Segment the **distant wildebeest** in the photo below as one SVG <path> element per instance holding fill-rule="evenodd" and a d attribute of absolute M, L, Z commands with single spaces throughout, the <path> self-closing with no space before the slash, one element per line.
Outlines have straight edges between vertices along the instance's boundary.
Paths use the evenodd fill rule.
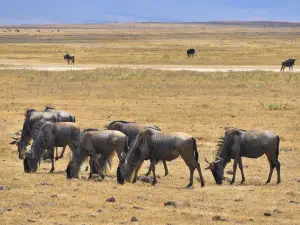
<path fill-rule="evenodd" d="M 70 63 L 74 65 L 75 61 L 75 56 L 73 56 L 68 53 L 65 55 L 64 56 L 64 60 L 67 60 L 69 66 L 70 62 L 70 61 L 72 62 Z"/>
<path fill-rule="evenodd" d="M 193 57 L 195 53 L 195 49 L 188 49 L 187 52 L 187 56 L 188 58 Z"/>
<path fill-rule="evenodd" d="M 206 160 L 209 165 L 206 169 L 210 169 L 212 173 L 217 184 L 222 184 L 222 180 L 224 179 L 224 170 L 227 164 L 234 158 L 233 171 L 233 176 L 230 184 L 234 184 L 235 180 L 237 166 L 238 164 L 241 171 L 242 179 L 241 183 L 244 183 L 245 179 L 242 162 L 242 157 L 253 158 L 258 158 L 265 154 L 269 162 L 270 170 L 268 178 L 266 183 L 270 182 L 274 168 L 276 167 L 277 173 L 277 184 L 281 183 L 280 174 L 280 162 L 278 161 L 279 151 L 279 147 L 280 139 L 277 135 L 272 132 L 268 131 L 253 130 L 248 131 L 239 129 L 226 130 L 224 138 L 221 139 L 215 161 L 211 163 Z"/>
<path fill-rule="evenodd" d="M 66 170 L 67 174 L 67 178 L 79 178 L 79 173 L 80 167 L 84 160 L 90 157 L 90 178 L 93 173 L 98 173 L 103 179 L 106 173 L 107 166 L 111 167 L 111 163 L 114 152 L 116 152 L 120 160 L 122 152 L 127 152 L 128 146 L 128 139 L 126 135 L 119 131 L 111 130 L 106 130 L 88 129 L 83 131 L 81 135 L 79 145 L 73 153 L 72 159 L 70 161 Z M 98 153 L 102 156 L 97 157 Z"/>
<path fill-rule="evenodd" d="M 291 58 L 287 60 L 282 62 L 281 72 L 282 70 L 284 72 L 285 67 L 289 67 L 289 71 L 292 67 L 292 71 L 293 71 L 293 67 L 295 63 L 296 59 L 293 59 Z"/>
<path fill-rule="evenodd" d="M 22 130 L 21 137 L 16 137 L 17 134 L 18 135 L 18 132 L 11 137 L 15 140 L 9 144 L 14 144 L 18 145 L 19 159 L 23 159 L 25 154 L 25 150 L 31 139 L 35 140 L 36 137 L 40 128 L 44 123 L 48 121 L 53 122 L 75 122 L 75 118 L 71 113 L 60 110 L 56 110 L 52 108 L 47 106 L 44 111 L 40 112 L 35 110 L 36 109 L 28 109 L 25 113 L 25 118 Z M 60 157 L 62 157 L 63 155 L 64 149 L 63 151 Z M 58 155 L 56 151 L 56 156 Z M 59 157 L 56 157 L 57 160 Z"/>
<path fill-rule="evenodd" d="M 146 129 L 139 133 L 134 144 L 131 146 L 129 151 L 127 155 L 122 154 L 122 158 L 119 164 L 117 171 L 117 179 L 118 183 L 123 184 L 125 180 L 131 182 L 133 173 L 137 173 L 142 164 L 146 159 L 150 158 L 151 165 L 150 165 L 153 175 L 153 180 L 152 185 L 155 185 L 157 183 L 155 171 L 155 166 L 157 159 L 162 159 L 170 161 L 177 158 L 179 154 L 185 162 L 189 168 L 190 172 L 190 181 L 187 187 L 191 187 L 193 184 L 193 178 L 194 170 L 197 169 L 200 177 L 201 186 L 204 187 L 204 181 L 201 170 L 199 162 L 199 155 L 197 149 L 196 139 L 191 136 L 187 134 L 178 132 L 174 133 L 155 132 L 151 129 Z"/>
<path fill-rule="evenodd" d="M 106 125 L 105 128 L 111 130 L 116 130 L 120 131 L 125 134 L 128 138 L 128 142 L 130 146 L 131 145 L 133 141 L 137 136 L 140 132 L 147 128 L 150 128 L 158 131 L 162 131 L 161 130 L 158 126 L 150 124 L 140 123 L 123 121 L 119 120 L 121 121 L 113 121 Z M 162 160 L 164 167 L 165 171 L 165 175 L 168 175 L 168 170 L 167 165 L 165 160 Z M 151 170 L 151 168 L 149 168 L 148 172 L 146 174 L 147 177 L 150 174 Z"/>
<path fill-rule="evenodd" d="M 38 164 L 40 161 L 43 154 L 46 149 L 51 153 L 51 157 L 52 167 L 50 173 L 54 172 L 54 147 L 63 147 L 67 145 L 73 151 L 78 144 L 80 137 L 80 128 L 77 124 L 69 122 L 59 122 L 55 123 L 49 122 L 45 122 L 40 129 L 36 139 L 34 140 L 30 151 L 26 155 L 24 161 L 24 171 L 28 173 L 31 172 L 36 172 Z"/>

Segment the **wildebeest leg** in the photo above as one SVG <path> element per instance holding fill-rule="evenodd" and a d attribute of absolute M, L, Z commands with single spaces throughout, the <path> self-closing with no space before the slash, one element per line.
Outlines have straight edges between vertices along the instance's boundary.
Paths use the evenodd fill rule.
<path fill-rule="evenodd" d="M 56 153 L 55 160 L 58 160 L 59 159 L 58 154 L 58 147 L 56 147 Z"/>
<path fill-rule="evenodd" d="M 165 171 L 165 176 L 169 175 L 168 174 L 168 170 L 167 165 L 165 160 L 162 160 L 163 162 L 164 167 Z"/>
<path fill-rule="evenodd" d="M 132 183 L 136 183 L 137 179 L 138 172 L 142 164 L 136 169 L 135 173 L 134 178 L 132 182 Z M 151 172 L 150 168 L 149 169 Z"/>
<path fill-rule="evenodd" d="M 265 184 L 270 183 L 274 168 L 275 168 L 275 166 L 272 161 L 270 157 L 267 155 L 268 161 L 269 161 L 270 169 L 269 175 L 267 181 L 265 182 L 267 183 Z"/>
<path fill-rule="evenodd" d="M 50 173 L 53 173 L 54 171 L 54 147 L 50 149 L 49 149 L 51 153 L 51 159 L 52 167 L 50 171 Z"/>
<path fill-rule="evenodd" d="M 151 160 L 151 164 L 150 167 L 152 171 L 153 175 L 153 180 L 152 185 L 154 186 L 157 182 L 155 171 L 155 167 L 156 161 L 155 160 Z"/>
<path fill-rule="evenodd" d="M 200 178 L 201 187 L 204 187 L 205 185 L 204 179 L 202 174 L 200 165 L 201 164 L 197 163 L 197 167 L 196 167 L 198 171 Z"/>
<path fill-rule="evenodd" d="M 64 146 L 62 151 L 59 157 L 59 159 L 63 158 L 64 153 L 66 148 L 66 146 Z M 71 149 L 72 151 L 74 150 L 72 149 Z"/>
<path fill-rule="evenodd" d="M 235 181 L 237 166 L 238 161 L 237 156 L 234 160 L 233 169 L 233 176 L 231 181 L 230 184 L 233 184 Z"/>
<path fill-rule="evenodd" d="M 238 161 L 240 172 L 241 170 L 242 179 L 241 184 L 245 182 L 245 178 L 243 170 L 242 159 L 243 158 L 239 157 Z"/>
<path fill-rule="evenodd" d="M 193 177 L 195 168 L 194 167 L 190 165 L 189 167 L 190 171 L 190 181 L 188 185 L 187 184 L 187 188 L 194 186 L 193 185 Z"/>
<path fill-rule="evenodd" d="M 276 168 L 277 172 L 277 183 L 278 185 L 281 181 L 280 174 L 280 163 L 277 158 L 273 160 L 272 161 Z"/>

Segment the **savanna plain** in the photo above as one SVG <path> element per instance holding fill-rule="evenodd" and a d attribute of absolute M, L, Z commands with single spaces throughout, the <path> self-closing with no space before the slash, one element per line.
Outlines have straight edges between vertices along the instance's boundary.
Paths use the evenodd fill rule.
<path fill-rule="evenodd" d="M 300 73 L 247 72 L 205 73 L 178 71 L 137 70 L 114 68 L 88 71 L 72 71 L 58 72 L 4 69 L 0 70 L 0 127 L 1 131 L 0 140 L 0 216 L 1 224 L 215 224 L 300 224 L 300 167 L 298 157 L 300 150 L 300 100 Z M 32 107 L 40 110 L 48 105 L 72 112 L 81 128 L 102 128 L 111 120 L 123 120 L 143 122 L 155 124 L 165 131 L 181 131 L 193 135 L 197 140 L 200 162 L 206 186 L 202 189 L 195 176 L 194 186 L 191 190 L 184 187 L 188 184 L 189 170 L 181 158 L 168 163 L 169 175 L 165 177 L 162 163 L 157 165 L 158 183 L 154 187 L 150 184 L 142 181 L 132 184 L 118 185 L 116 179 L 117 157 L 114 157 L 113 165 L 106 178 L 101 182 L 86 179 L 88 173 L 83 171 L 81 180 L 66 180 L 65 170 L 69 159 L 67 155 L 55 164 L 56 171 L 52 174 L 48 173 L 51 164 L 43 161 L 36 174 L 28 174 L 23 172 L 23 162 L 18 159 L 17 147 L 8 144 L 11 140 L 10 135 L 22 128 L 25 110 Z M 158 25 L 151 25 L 159 27 L 161 32 L 149 29 L 147 35 L 137 40 L 119 36 L 115 32 L 126 32 L 121 29 L 106 28 L 105 32 L 98 27 L 91 31 L 94 35 L 82 35 L 79 41 L 75 39 L 77 32 L 87 32 L 75 27 L 67 28 L 59 27 L 60 32 L 54 33 L 50 27 L 46 36 L 54 43 L 45 43 L 40 32 L 24 39 L 24 30 L 14 34 L 3 32 L 0 46 L 1 58 L 7 60 L 20 60 L 37 63 L 61 63 L 63 54 L 74 45 L 79 63 L 160 63 L 171 64 L 174 55 L 175 64 L 207 63 L 214 65 L 254 65 L 260 63 L 267 65 L 280 65 L 281 58 L 289 58 L 289 53 L 297 58 L 299 48 L 295 33 L 298 28 L 240 28 L 236 27 L 228 28 L 211 26 L 198 28 L 194 24 L 184 30 L 181 25 L 176 28 L 163 29 Z M 235 185 L 225 182 L 222 186 L 216 185 L 210 171 L 204 170 L 206 164 L 204 159 L 213 160 L 216 152 L 219 137 L 224 135 L 226 125 L 246 129 L 264 129 L 273 131 L 281 138 L 279 158 L 281 165 L 282 184 L 276 185 L 276 173 L 274 173 L 271 184 L 265 185 L 269 169 L 266 156 L 256 159 L 243 159 L 246 182 L 241 186 L 239 169 Z M 215 54 L 205 49 L 192 60 L 187 61 L 184 54 L 191 40 L 201 46 L 214 49 Z M 205 35 L 205 45 L 202 38 L 198 38 L 189 29 L 207 32 L 207 29 L 214 29 L 215 35 Z M 220 37 L 231 51 L 225 51 L 214 41 Z M 165 46 L 171 50 L 169 43 L 181 45 L 172 52 L 163 50 Z M 118 45 L 131 45 L 125 50 L 108 46 L 114 43 Z M 146 161 L 140 171 L 141 176 L 147 171 L 150 162 Z M 125 29 L 129 36 L 142 30 L 135 31 L 137 24 L 135 28 Z M 154 51 L 147 57 L 143 52 L 151 47 Z M 225 172 L 232 170 L 232 163 L 228 163 Z M 235 44 L 237 39 L 250 48 Z M 104 43 L 105 47 L 91 47 L 95 44 Z M 261 32 L 256 38 L 252 40 L 252 33 Z M 167 206 L 163 204 L 172 200 L 175 205 Z M 115 202 L 106 202 L 109 197 L 115 197 Z M 267 52 L 263 47 L 263 41 L 270 48 Z M 167 33 L 175 34 L 177 30 L 178 35 L 163 37 Z M 249 39 L 260 43 L 249 44 Z M 136 217 L 138 221 L 132 222 L 131 217 Z M 4 39 L 4 35 L 11 35 L 11 38 Z M 133 51 L 131 46 L 136 46 L 137 50 Z M 226 173 L 226 177 L 230 179 L 231 175 Z M 238 36 L 239 31 L 246 32 Z M 62 35 L 65 31 L 70 36 Z M 269 43 L 274 43 L 273 49 Z"/>

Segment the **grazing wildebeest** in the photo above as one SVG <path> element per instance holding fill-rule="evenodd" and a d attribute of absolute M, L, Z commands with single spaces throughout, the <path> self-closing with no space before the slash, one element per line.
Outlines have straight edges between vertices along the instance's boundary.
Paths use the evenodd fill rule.
<path fill-rule="evenodd" d="M 105 128 L 111 130 L 116 130 L 120 131 L 125 134 L 128 138 L 128 142 L 130 146 L 133 142 L 133 141 L 137 136 L 140 132 L 147 128 L 150 128 L 154 130 L 161 131 L 161 130 L 158 126 L 150 124 L 140 123 L 123 121 L 119 120 L 120 121 L 113 121 L 106 125 Z M 164 167 L 165 171 L 165 175 L 168 175 L 168 170 L 167 165 L 165 160 L 162 160 Z M 151 170 L 151 168 L 149 168 L 148 172 L 146 174 L 147 177 L 150 174 Z"/>
<path fill-rule="evenodd" d="M 90 157 L 90 177 L 95 172 L 99 174 L 103 179 L 106 172 L 107 166 L 111 167 L 111 161 L 115 151 L 120 159 L 123 151 L 127 152 L 128 146 L 128 139 L 126 135 L 119 131 L 113 130 L 106 130 L 88 129 L 83 131 L 81 135 L 79 144 L 75 151 L 73 152 L 73 156 L 69 163 L 66 171 L 67 173 L 67 178 L 79 178 L 79 173 L 80 167 L 84 160 Z M 100 154 L 101 156 L 97 158 L 97 154 Z"/>
<path fill-rule="evenodd" d="M 40 161 L 43 154 L 46 149 L 53 154 L 51 156 L 52 167 L 50 173 L 54 172 L 54 148 L 58 146 L 58 147 L 62 147 L 68 145 L 73 152 L 77 145 L 78 147 L 78 143 L 80 138 L 80 129 L 78 125 L 74 123 L 68 122 L 59 122 L 55 123 L 49 122 L 45 122 L 40 129 L 36 139 L 33 142 L 30 152 L 26 153 L 24 161 L 24 171 L 28 173 L 31 172 L 36 172 L 38 164 Z"/>
<path fill-rule="evenodd" d="M 195 138 L 187 134 L 178 132 L 174 133 L 155 132 L 151 129 L 146 129 L 141 132 L 138 135 L 135 142 L 131 147 L 127 155 L 122 154 L 122 159 L 119 164 L 117 171 L 117 179 L 118 183 L 123 184 L 125 180 L 131 182 L 133 173 L 136 174 L 145 159 L 150 158 L 151 165 L 150 166 L 152 170 L 153 174 L 153 180 L 152 185 L 155 185 L 157 182 L 155 172 L 155 166 L 157 159 L 162 159 L 170 161 L 177 158 L 179 154 L 183 159 L 190 170 L 190 181 L 187 187 L 191 187 L 193 184 L 193 178 L 194 170 L 197 169 L 199 174 L 202 188 L 204 185 L 204 181 L 201 170 L 199 162 L 198 163 L 199 155 L 197 150 L 197 146 Z"/>
<path fill-rule="evenodd" d="M 285 67 L 289 67 L 289 71 L 290 71 L 291 67 L 293 72 L 293 67 L 295 63 L 296 59 L 293 59 L 291 58 L 287 60 L 282 62 L 281 72 L 282 70 L 284 72 Z"/>
<path fill-rule="evenodd" d="M 54 114 L 57 118 L 57 121 L 55 122 L 74 122 L 75 124 L 76 120 L 75 117 L 69 112 L 61 110 L 56 110 L 55 108 L 48 106 L 46 106 L 44 110 L 46 112 L 50 112 Z M 56 155 L 55 159 L 57 160 L 63 158 L 64 153 L 66 148 L 66 146 L 64 146 L 62 151 L 59 157 L 58 155 L 57 146 L 56 149 Z"/>
<path fill-rule="evenodd" d="M 25 150 L 31 139 L 35 140 L 38 134 L 40 128 L 44 123 L 48 121 L 52 122 L 56 122 L 57 118 L 53 113 L 49 112 L 39 112 L 34 109 L 27 109 L 25 113 L 25 118 L 22 130 L 21 137 L 22 138 L 11 136 L 16 140 L 10 143 L 11 144 L 16 144 L 18 147 L 19 159 L 24 159 L 25 154 Z"/>
<path fill-rule="evenodd" d="M 68 53 L 65 55 L 64 56 L 64 60 L 67 60 L 69 66 L 70 62 L 70 61 L 72 62 L 70 63 L 74 65 L 75 61 L 75 56 L 73 56 Z"/>
<path fill-rule="evenodd" d="M 187 56 L 188 58 L 193 57 L 195 53 L 195 49 L 188 49 L 187 52 Z"/>
<path fill-rule="evenodd" d="M 28 109 L 25 113 L 25 120 L 23 126 L 21 137 L 17 137 L 14 135 L 18 135 L 18 131 L 11 137 L 16 141 L 14 141 L 9 144 L 17 144 L 18 148 L 19 156 L 20 159 L 23 159 L 24 157 L 25 150 L 31 139 L 35 139 L 39 129 L 46 121 L 55 122 L 75 122 L 75 118 L 71 113 L 64 111 L 60 110 L 56 110 L 48 106 L 47 105 L 43 112 L 39 112 L 34 109 Z M 56 150 L 56 159 L 63 157 L 64 152 L 65 150 L 65 146 L 59 158 L 58 154 Z M 43 156 L 47 159 L 46 155 Z"/>
<path fill-rule="evenodd" d="M 256 158 L 260 157 L 265 154 L 269 162 L 270 170 L 268 178 L 266 183 L 270 182 L 274 168 L 276 167 L 277 173 L 277 184 L 281 183 L 280 174 L 280 163 L 278 160 L 280 139 L 277 135 L 270 131 L 252 130 L 248 131 L 239 129 L 226 130 L 224 138 L 222 138 L 217 155 L 215 161 L 211 163 L 206 160 L 209 165 L 206 169 L 210 169 L 212 173 L 217 184 L 222 184 L 222 180 L 224 179 L 224 170 L 228 162 L 234 159 L 233 170 L 233 176 L 230 184 L 234 184 L 235 180 L 237 166 L 238 164 L 241 171 L 242 179 L 241 183 L 244 183 L 245 179 L 242 162 L 242 157 L 252 158 Z"/>

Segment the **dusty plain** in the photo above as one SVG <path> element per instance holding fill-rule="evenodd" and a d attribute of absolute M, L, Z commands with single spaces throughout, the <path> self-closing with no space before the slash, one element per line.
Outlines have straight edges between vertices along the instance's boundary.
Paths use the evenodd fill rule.
<path fill-rule="evenodd" d="M 62 71 L 0 70 L 0 130 L 0 186 L 0 224 L 199 224 L 300 224 L 300 168 L 298 159 L 300 139 L 300 73 L 247 72 L 203 73 L 183 71 L 131 70 L 124 67 L 86 71 Z M 213 65 L 278 65 L 282 59 L 300 54 L 296 32 L 298 28 L 278 28 L 226 27 L 207 26 L 203 31 L 193 25 L 184 29 L 181 25 L 154 25 L 156 30 L 147 31 L 140 29 L 113 29 L 114 24 L 107 28 L 84 29 L 59 27 L 61 31 L 53 34 L 50 27 L 47 35 L 41 36 L 45 30 L 26 36 L 22 30 L 13 34 L 6 32 L 1 33 L 0 58 L 7 60 L 20 60 L 43 64 L 48 62 L 61 63 L 61 56 L 66 50 L 76 53 L 80 64 L 97 63 L 126 63 L 203 64 L 202 56 L 206 63 Z M 44 161 L 36 174 L 24 174 L 23 163 L 17 158 L 17 148 L 8 144 L 12 133 L 22 128 L 25 109 L 32 107 L 39 110 L 48 104 L 74 113 L 81 128 L 102 128 L 111 120 L 124 120 L 154 123 L 166 131 L 181 131 L 194 135 L 197 139 L 200 161 L 206 183 L 203 189 L 195 177 L 194 188 L 186 189 L 190 172 L 181 158 L 168 163 L 170 174 L 164 177 L 163 164 L 157 164 L 157 173 L 160 177 L 156 186 L 140 181 L 135 184 L 118 185 L 116 179 L 117 157 L 105 181 L 97 182 L 85 179 L 87 172 L 82 173 L 82 180 L 66 180 L 65 171 L 68 161 L 67 153 L 63 159 L 56 162 L 56 172 L 49 175 L 50 164 Z M 206 170 L 204 158 L 213 159 L 218 138 L 223 135 L 226 125 L 248 129 L 270 129 L 281 137 L 280 154 L 282 184 L 276 185 L 276 172 L 270 185 L 264 185 L 270 168 L 265 156 L 258 159 L 243 159 L 246 179 L 245 184 L 240 185 L 241 176 L 238 170 L 236 183 L 232 186 L 227 182 L 222 186 L 216 185 L 210 172 Z M 194 45 L 202 51 L 192 60 L 187 61 L 184 54 L 187 47 Z M 149 162 L 145 162 L 140 174 L 146 173 Z M 164 206 L 166 201 L 174 201 L 176 206 Z M 115 203 L 105 202 L 109 197 L 115 197 Z M 202 35 L 200 41 L 195 35 L 195 30 Z M 233 169 L 231 162 L 225 171 Z M 134 215 L 139 221 L 130 222 Z M 264 51 L 263 44 L 268 46 L 269 51 Z M 210 36 L 208 30 L 214 31 L 215 35 Z M 45 43 L 46 36 L 51 43 Z M 216 43 L 223 40 L 222 46 Z M 168 53 L 170 58 L 162 57 Z M 96 47 L 101 42 L 104 46 Z M 225 174 L 230 179 L 231 175 Z"/>

